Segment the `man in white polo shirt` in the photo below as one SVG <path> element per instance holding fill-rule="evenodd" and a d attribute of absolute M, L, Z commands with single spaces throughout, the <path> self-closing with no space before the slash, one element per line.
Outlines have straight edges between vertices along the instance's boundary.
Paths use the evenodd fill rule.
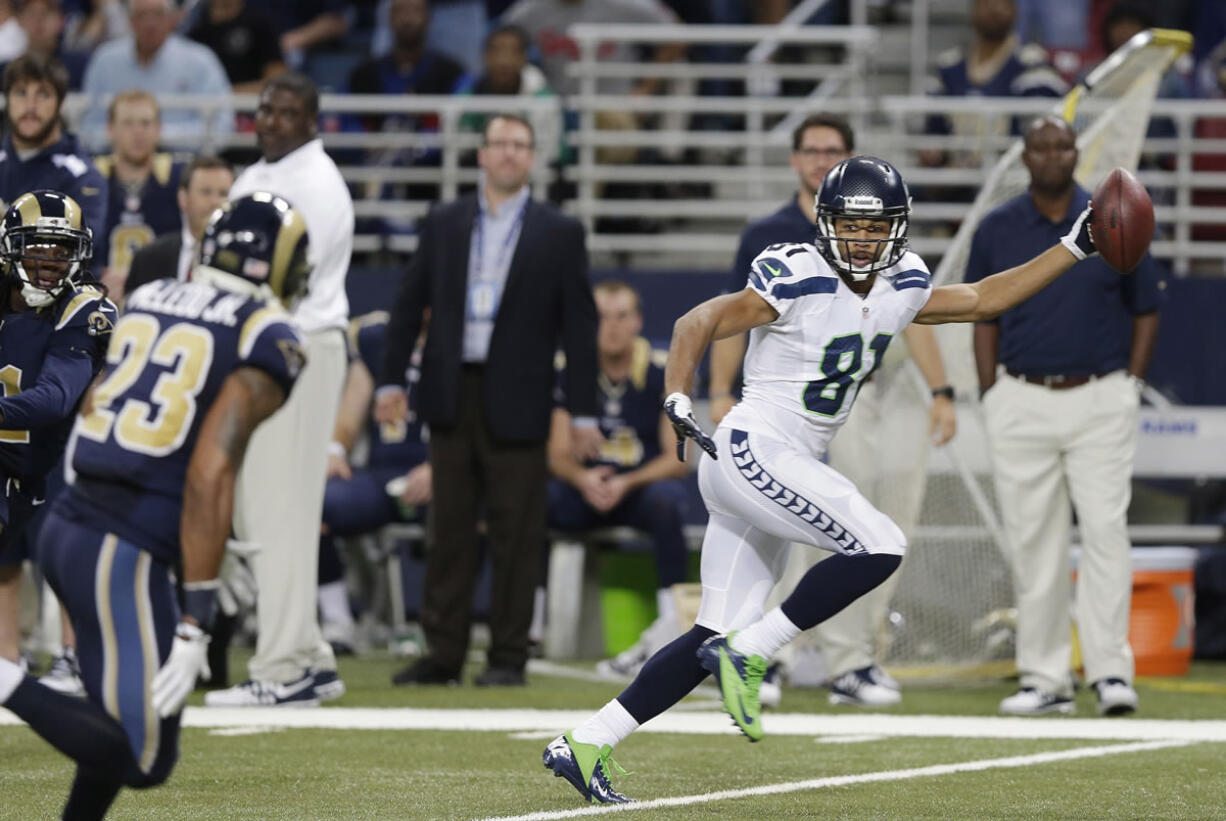
<path fill-rule="evenodd" d="M 255 125 L 263 159 L 245 170 L 234 183 L 231 197 L 267 190 L 288 200 L 306 219 L 313 268 L 307 294 L 293 314 L 307 342 L 308 362 L 286 404 L 253 435 L 236 489 L 235 536 L 259 547 L 251 562 L 258 585 L 258 633 L 256 651 L 249 663 L 249 679 L 228 689 L 205 694 L 209 706 L 307 705 L 338 697 L 345 691 L 330 647 L 321 636 L 316 613 L 318 542 L 328 449 L 345 375 L 348 310 L 345 282 L 353 246 L 354 214 L 352 200 L 338 170 L 317 139 L 318 89 L 310 79 L 292 72 L 270 80 L 262 89 Z"/>

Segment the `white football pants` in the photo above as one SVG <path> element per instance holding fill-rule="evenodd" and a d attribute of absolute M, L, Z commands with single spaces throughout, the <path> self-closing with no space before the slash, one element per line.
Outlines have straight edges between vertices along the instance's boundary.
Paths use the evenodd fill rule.
<path fill-rule="evenodd" d="M 714 436 L 720 457 L 715 461 L 704 455 L 699 466 L 699 486 L 710 516 L 701 554 L 702 601 L 696 623 L 720 633 L 743 628 L 761 617 L 767 597 L 781 574 L 791 542 L 848 554 L 875 553 L 903 555 L 906 546 L 903 534 L 889 518 L 873 507 L 847 478 L 819 460 L 786 443 L 721 425 Z"/>
<path fill-rule="evenodd" d="M 917 525 L 926 487 L 926 465 L 930 445 L 927 400 L 917 401 L 918 388 L 905 360 L 879 369 L 872 380 L 862 386 L 846 422 L 834 436 L 828 450 L 828 464 L 849 479 L 881 511 L 909 536 Z M 830 678 L 878 663 L 882 634 L 890 600 L 904 571 L 901 567 L 881 584 L 826 621 L 796 638 L 784 652 L 789 653 L 802 646 L 819 646 Z M 779 585 L 771 597 L 772 603 L 784 600 L 812 565 L 829 555 L 797 546 L 791 553 Z M 881 452 L 888 441 L 889 455 Z"/>

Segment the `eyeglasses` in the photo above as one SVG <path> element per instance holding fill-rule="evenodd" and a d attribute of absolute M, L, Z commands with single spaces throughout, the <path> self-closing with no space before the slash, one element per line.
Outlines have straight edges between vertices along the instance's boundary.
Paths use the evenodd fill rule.
<path fill-rule="evenodd" d="M 519 140 L 490 140 L 483 145 L 488 149 L 501 150 L 518 153 L 532 151 L 534 147 L 533 143 Z"/>
<path fill-rule="evenodd" d="M 835 160 L 842 159 L 848 156 L 848 152 L 844 149 L 830 148 L 823 149 L 808 147 L 804 147 L 794 152 L 806 159 L 821 159 Z"/>

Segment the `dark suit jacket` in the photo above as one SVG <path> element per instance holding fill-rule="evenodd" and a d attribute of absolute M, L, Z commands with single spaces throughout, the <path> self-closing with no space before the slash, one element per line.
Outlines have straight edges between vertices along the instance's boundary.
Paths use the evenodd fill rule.
<path fill-rule="evenodd" d="M 555 384 L 554 358 L 559 345 L 566 354 L 568 408 L 574 416 L 596 416 L 596 312 L 588 276 L 588 262 L 583 225 L 545 204 L 528 202 L 493 329 L 484 375 L 484 412 L 496 440 L 508 443 L 542 442 L 548 437 Z M 384 366 L 379 385 L 404 385 L 406 372 L 425 308 L 431 308 L 430 325 L 422 362 L 417 413 L 434 428 L 453 427 L 457 416 L 471 233 L 478 210 L 475 193 L 433 209 L 420 225 L 418 249 L 410 263 L 389 321 Z"/>
<path fill-rule="evenodd" d="M 124 296 L 128 295 L 142 285 L 160 278 L 176 278 L 180 251 L 182 246 L 182 232 L 177 230 L 172 233 L 163 234 L 136 252 L 133 257 L 124 287 Z"/>

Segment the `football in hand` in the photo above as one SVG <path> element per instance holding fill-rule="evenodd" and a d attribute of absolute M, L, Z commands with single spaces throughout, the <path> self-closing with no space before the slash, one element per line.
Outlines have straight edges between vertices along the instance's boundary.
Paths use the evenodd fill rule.
<path fill-rule="evenodd" d="M 1122 167 L 1116 167 L 1101 182 L 1093 194 L 1093 214 L 1091 232 L 1095 247 L 1106 263 L 1121 274 L 1129 273 L 1139 264 L 1148 249 L 1155 227 L 1153 206 L 1147 191 L 1131 173 Z"/>

